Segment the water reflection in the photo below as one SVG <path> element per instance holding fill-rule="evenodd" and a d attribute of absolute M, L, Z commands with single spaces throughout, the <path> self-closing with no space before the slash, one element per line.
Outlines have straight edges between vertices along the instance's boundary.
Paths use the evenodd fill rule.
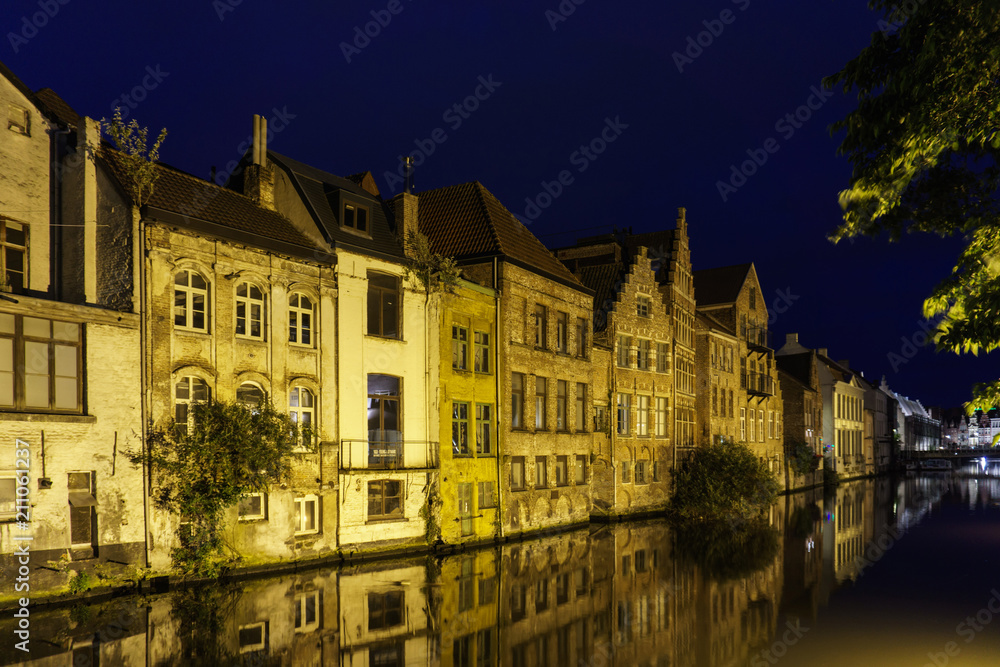
<path fill-rule="evenodd" d="M 944 475 L 871 480 L 842 484 L 832 496 L 815 491 L 782 498 L 764 525 L 678 530 L 656 521 L 606 525 L 442 557 L 426 557 L 317 570 L 264 579 L 32 614 L 30 659 L 4 645 L 3 664 L 58 665 L 337 665 L 355 667 L 406 665 L 504 666 L 577 665 L 757 665 L 764 651 L 772 650 L 788 619 L 812 623 L 839 588 L 857 579 L 895 542 L 936 510 L 946 492 L 972 507 L 995 506 L 1000 498 L 1000 477 L 969 478 Z M 0 632 L 11 637 L 11 621 L 1 619 Z"/>

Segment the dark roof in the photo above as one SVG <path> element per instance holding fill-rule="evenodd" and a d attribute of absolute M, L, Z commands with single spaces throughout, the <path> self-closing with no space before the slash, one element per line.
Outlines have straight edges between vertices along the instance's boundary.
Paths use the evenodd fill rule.
<path fill-rule="evenodd" d="M 694 271 L 693 277 L 696 298 L 698 307 L 711 305 L 732 303 L 736 301 L 752 265 L 751 263 Z"/>
<path fill-rule="evenodd" d="M 185 220 L 198 220 L 208 222 L 234 231 L 280 242 L 312 251 L 316 249 L 316 244 L 297 230 L 287 218 L 273 211 L 260 207 L 246 196 L 162 164 L 156 164 L 157 177 L 151 197 L 146 203 L 146 207 L 176 214 Z M 125 182 L 122 155 L 116 150 L 106 145 L 101 149 L 101 156 L 121 185 Z"/>
<path fill-rule="evenodd" d="M 707 313 L 700 311 L 696 311 L 696 319 L 703 321 L 708 326 L 712 328 L 717 329 L 727 334 L 735 337 L 735 331 L 721 322 L 713 316 Z"/>
<path fill-rule="evenodd" d="M 571 286 L 583 287 L 579 280 L 491 193 L 478 181 L 421 192 L 418 201 L 419 228 L 428 238 L 435 253 L 460 259 L 468 257 L 500 255 L 539 270 Z"/>
<path fill-rule="evenodd" d="M 62 124 L 69 126 L 75 127 L 79 126 L 80 120 L 80 116 L 56 92 L 49 88 L 44 88 L 36 92 L 37 99 L 41 101 Z"/>
<path fill-rule="evenodd" d="M 397 258 L 403 258 L 403 250 L 393 229 L 391 212 L 381 198 L 375 196 L 350 179 L 337 176 L 268 150 L 268 158 L 286 172 L 326 239 L 334 246 L 354 248 L 361 251 Z M 345 198 L 368 207 L 370 212 L 369 223 L 370 236 L 364 236 L 342 228 L 340 222 L 341 203 Z"/>
<path fill-rule="evenodd" d="M 778 368 L 796 379 L 807 386 L 810 386 L 810 378 L 813 361 L 812 362 L 813 352 L 809 351 L 795 354 L 775 356 L 775 362 Z"/>
<path fill-rule="evenodd" d="M 588 288 L 594 291 L 594 311 L 610 311 L 617 298 L 617 287 L 624 271 L 623 265 L 619 263 L 604 264 L 583 266 L 579 268 L 576 274 L 582 284 Z M 607 325 L 607 317 L 595 318 L 595 331 L 603 331 Z"/>
<path fill-rule="evenodd" d="M 778 368 L 779 382 L 784 381 L 795 384 L 804 389 L 810 391 L 816 391 L 806 383 L 802 381 L 792 373 L 786 371 L 779 366 Z M 783 395 L 785 390 L 782 387 Z"/>

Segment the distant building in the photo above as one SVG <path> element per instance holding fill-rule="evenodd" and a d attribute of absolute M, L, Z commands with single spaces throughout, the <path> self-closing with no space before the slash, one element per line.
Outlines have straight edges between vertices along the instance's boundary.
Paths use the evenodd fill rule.
<path fill-rule="evenodd" d="M 775 352 L 775 362 L 779 370 L 779 379 L 783 401 L 783 430 L 786 453 L 790 456 L 800 444 L 804 443 L 813 456 L 819 458 L 823 456 L 823 425 L 824 421 L 822 389 L 820 385 L 817 357 L 815 352 L 798 345 L 798 333 L 787 334 L 785 346 Z M 796 472 L 792 460 L 786 457 L 785 465 L 786 485 L 789 490 L 821 484 L 823 472 L 820 459 L 815 462 L 816 470 L 804 474 Z"/>
<path fill-rule="evenodd" d="M 903 396 L 891 390 L 883 376 L 880 389 L 888 396 L 897 402 L 897 428 L 900 436 L 899 441 L 901 451 L 937 451 L 942 445 L 941 431 L 941 422 L 932 417 L 927 409 L 917 400 Z"/>

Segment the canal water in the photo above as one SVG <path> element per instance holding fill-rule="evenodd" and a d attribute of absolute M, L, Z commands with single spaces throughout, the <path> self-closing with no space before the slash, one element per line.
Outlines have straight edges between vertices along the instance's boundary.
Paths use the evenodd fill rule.
<path fill-rule="evenodd" d="M 335 665 L 354 667 L 410 665 L 530 666 L 837 665 L 999 665 L 1000 661 L 1000 472 L 969 466 L 965 474 L 912 476 L 848 482 L 826 497 L 819 491 L 786 496 L 771 510 L 767 527 L 728 525 L 709 530 L 677 530 L 661 520 L 604 525 L 440 557 L 423 557 L 313 570 L 278 577 L 32 613 L 30 654 L 14 651 L 12 618 L 0 618 L 0 664 L 97 666 L 224 665 Z"/>

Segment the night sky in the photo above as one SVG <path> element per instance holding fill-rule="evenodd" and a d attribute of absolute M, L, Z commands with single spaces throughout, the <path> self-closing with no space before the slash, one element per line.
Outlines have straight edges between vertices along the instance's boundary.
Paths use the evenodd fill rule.
<path fill-rule="evenodd" d="M 872 39 L 879 18 L 860 1 L 778 2 L 723 0 L 676 3 L 652 2 L 436 2 L 402 0 L 359 2 L 231 0 L 163 1 L 6 0 L 0 59 L 31 88 L 51 87 L 82 115 L 108 118 L 120 104 L 154 135 L 163 126 L 171 133 L 161 151 L 162 161 L 201 177 L 239 158 L 255 112 L 271 118 L 271 149 L 341 176 L 370 169 L 384 197 L 398 192 L 397 156 L 423 150 L 415 176 L 416 192 L 479 179 L 550 248 L 572 244 L 576 238 L 630 226 L 635 233 L 673 227 L 677 206 L 687 207 L 695 270 L 754 261 L 767 301 L 780 300 L 782 312 L 773 318 L 776 348 L 793 331 L 807 347 L 825 347 L 875 381 L 884 373 L 893 389 L 929 405 L 957 405 L 969 399 L 971 383 L 999 377 L 1000 355 L 962 358 L 907 343 L 923 341 L 921 303 L 935 283 L 950 272 L 960 241 L 913 235 L 896 244 L 866 238 L 834 245 L 825 239 L 841 220 L 836 194 L 847 187 L 850 168 L 828 126 L 853 108 L 853 96 L 817 94 L 822 78 L 837 71 Z M 733 168 L 754 157 L 762 164 L 745 166 L 750 177 L 731 180 Z M 558 196 L 547 199 L 543 182 Z"/>

